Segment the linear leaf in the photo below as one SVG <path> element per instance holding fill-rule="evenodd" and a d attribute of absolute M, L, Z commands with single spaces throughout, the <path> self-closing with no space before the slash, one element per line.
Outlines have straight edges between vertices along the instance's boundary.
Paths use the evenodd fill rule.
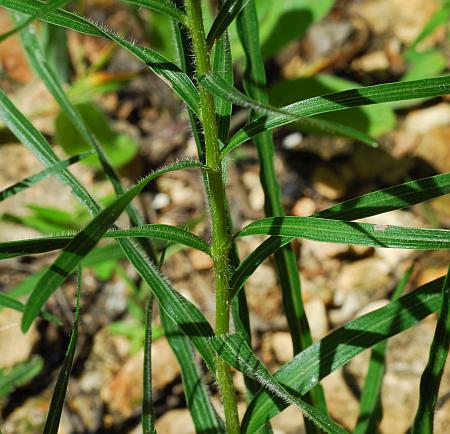
<path fill-rule="evenodd" d="M 439 96 L 450 93 L 450 75 L 427 79 L 383 84 L 359 88 L 306 99 L 281 108 L 283 110 L 295 115 L 307 117 L 322 113 L 340 110 L 352 107 L 420 98 Z M 276 114 L 261 117 L 253 121 L 237 132 L 231 139 L 222 152 L 224 156 L 236 147 L 263 131 L 268 131 L 290 123 L 292 120 L 282 115 Z"/>
<path fill-rule="evenodd" d="M 133 187 L 120 196 L 109 206 L 103 210 L 79 233 L 70 241 L 50 268 L 40 280 L 27 302 L 25 311 L 22 320 L 22 331 L 28 330 L 31 324 L 42 307 L 51 295 L 65 280 L 75 269 L 80 262 L 102 237 L 107 230 L 115 221 L 133 199 L 150 181 L 163 174 L 171 171 L 183 169 L 204 167 L 199 163 L 192 161 L 181 161 L 164 167 L 154 172 L 146 177 Z"/>
<path fill-rule="evenodd" d="M 313 128 L 327 134 L 344 136 L 361 141 L 372 146 L 378 146 L 375 140 L 362 132 L 350 127 L 345 126 L 335 122 L 321 119 L 314 119 L 296 115 L 286 110 L 276 108 L 267 104 L 259 102 L 244 94 L 217 75 L 210 73 L 199 78 L 200 84 L 217 97 L 228 100 L 237 105 L 248 108 L 258 113 L 270 116 L 281 116 L 297 123 L 299 127 L 304 126 L 309 129 Z"/>
<path fill-rule="evenodd" d="M 186 25 L 186 17 L 184 13 L 168 1 L 164 0 L 122 0 L 123 2 L 150 9 L 165 15 L 185 25 Z"/>
<path fill-rule="evenodd" d="M 169 225 L 161 224 L 149 224 L 128 229 L 116 229 L 108 231 L 102 236 L 106 238 L 136 238 L 141 237 L 165 240 L 185 245 L 201 251 L 210 255 L 210 248 L 208 244 L 199 237 L 181 228 Z M 0 243 L 0 260 L 18 256 L 48 252 L 66 247 L 73 239 L 75 235 L 64 235 L 54 235 L 46 237 Z"/>
<path fill-rule="evenodd" d="M 389 225 L 382 225 L 334 220 L 311 217 L 298 217 L 288 216 L 282 217 L 264 218 L 251 223 L 238 232 L 237 237 L 260 234 L 304 238 L 318 241 L 371 246 L 375 247 L 421 249 L 450 249 L 450 230 L 440 229 L 427 229 Z"/>
<path fill-rule="evenodd" d="M 268 392 L 288 404 L 297 405 L 305 416 L 323 430 L 328 433 L 347 433 L 347 431 L 313 407 L 297 397 L 288 392 L 270 373 L 264 365 L 257 358 L 243 337 L 237 333 L 233 335 L 223 335 L 217 336 L 211 339 L 212 345 L 214 349 L 222 359 L 248 377 L 256 379 Z"/>
<path fill-rule="evenodd" d="M 60 161 L 36 174 L 26 178 L 7 188 L 0 192 L 0 202 L 24 190 L 29 188 L 48 177 L 53 175 L 65 169 L 71 165 L 76 163 L 93 154 L 94 153 L 90 151 L 77 155 L 73 156 L 66 160 Z"/>
<path fill-rule="evenodd" d="M 370 361 L 367 373 L 361 393 L 359 414 L 356 426 L 352 434 L 369 434 L 377 432 L 377 427 L 382 416 L 381 399 L 381 390 L 385 371 L 387 340 L 377 344 L 372 348 Z M 412 274 L 413 266 L 411 266 L 403 275 L 399 281 L 390 299 L 396 301 L 401 295 Z"/>
<path fill-rule="evenodd" d="M 22 302 L 0 291 L 0 307 L 4 307 L 9 308 L 15 310 L 19 312 L 24 312 L 25 306 Z M 44 319 L 50 322 L 57 323 L 55 324 L 61 325 L 62 321 L 55 316 L 45 311 L 41 311 L 39 315 Z"/>
<path fill-rule="evenodd" d="M 10 130 L 47 168 L 56 164 L 60 161 L 46 140 L 43 136 L 14 105 L 4 92 L 0 88 L 0 117 L 5 124 Z M 82 185 L 75 179 L 71 173 L 66 170 L 55 173 L 62 182 L 70 187 L 75 195 L 86 205 L 92 214 L 95 214 L 99 208 L 95 201 Z"/>
<path fill-rule="evenodd" d="M 353 220 L 371 216 L 403 208 L 450 193 L 450 172 L 409 182 L 373 192 L 346 201 L 319 212 L 313 216 L 316 217 L 340 220 Z"/>
<path fill-rule="evenodd" d="M 75 319 L 73 325 L 68 347 L 54 390 L 49 410 L 43 432 L 43 434 L 57 434 L 59 429 L 59 425 L 64 402 L 73 362 L 76 346 L 78 334 L 79 311 L 80 307 L 80 299 L 82 280 L 82 270 L 80 266 L 78 270 L 76 297 L 76 302 Z"/>
<path fill-rule="evenodd" d="M 48 23 L 60 26 L 93 36 L 105 37 L 115 42 L 136 56 L 159 76 L 174 90 L 193 112 L 198 114 L 199 107 L 198 103 L 199 99 L 198 91 L 190 78 L 175 65 L 163 56 L 151 49 L 142 47 L 135 44 L 118 35 L 104 26 L 93 22 L 72 13 L 62 10 L 58 10 L 50 13 L 42 14 L 40 18 Z M 39 0 L 15 0 L 12 2 L 9 0 L 0 0 L 0 6 L 29 15 L 35 14 L 44 3 Z"/>
<path fill-rule="evenodd" d="M 214 20 L 208 33 L 207 38 L 207 44 L 211 47 L 222 35 L 228 28 L 232 22 L 246 5 L 248 4 L 249 0 L 226 0 L 220 8 L 218 14 Z"/>
<path fill-rule="evenodd" d="M 30 24 L 37 18 L 38 18 L 42 15 L 48 14 L 56 10 L 65 6 L 71 0 L 51 0 L 47 3 L 43 4 L 41 8 L 37 9 L 36 13 L 22 20 L 12 29 L 0 35 L 0 43 L 14 34 L 20 31 L 26 27 Z"/>
<path fill-rule="evenodd" d="M 154 299 L 152 294 L 150 293 L 147 303 L 147 306 L 145 312 L 145 331 L 144 354 L 143 381 L 142 419 L 142 428 L 143 434 L 155 434 L 156 432 L 154 424 L 153 398 L 152 377 L 152 359 L 151 355 L 152 341 L 152 325 L 153 303 Z"/>
<path fill-rule="evenodd" d="M 27 383 L 41 372 L 44 366 L 44 362 L 41 356 L 34 356 L 31 360 L 17 364 L 6 372 L 2 368 L 0 371 L 0 398 L 3 398 L 9 394 L 15 387 L 23 385 Z"/>
<path fill-rule="evenodd" d="M 442 287 L 442 300 L 438 319 L 432 343 L 430 349 L 427 365 L 421 377 L 420 386 L 419 404 L 412 429 L 412 434 L 433 434 L 434 414 L 438 398 L 439 389 L 446 362 L 448 355 L 450 343 L 450 265 L 446 277 Z"/>
<path fill-rule="evenodd" d="M 225 434 L 225 430 L 224 423 L 217 414 L 213 407 L 202 379 L 201 374 L 197 365 L 192 347 L 188 339 L 162 308 L 161 313 L 161 321 L 164 329 L 164 333 L 178 361 L 181 371 L 183 386 L 187 404 L 197 433 L 206 433 Z"/>
<path fill-rule="evenodd" d="M 297 396 L 302 396 L 323 379 L 366 349 L 414 326 L 426 317 L 440 308 L 442 301 L 442 295 L 441 291 L 444 279 L 440 278 L 423 286 L 393 302 L 377 310 L 362 316 L 337 329 L 320 341 L 296 356 L 273 375 L 277 381 Z M 287 405 L 281 400 L 273 397 L 269 392 L 262 390 L 251 402 L 242 421 L 242 434 L 254 433 L 268 421 L 283 410 Z"/>

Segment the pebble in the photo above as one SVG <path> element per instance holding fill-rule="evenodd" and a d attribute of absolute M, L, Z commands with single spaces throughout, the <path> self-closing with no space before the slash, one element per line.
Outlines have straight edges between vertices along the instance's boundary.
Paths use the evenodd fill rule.
<path fill-rule="evenodd" d="M 326 198 L 330 200 L 335 200 L 341 198 L 345 194 L 346 190 L 346 186 L 342 179 L 327 166 L 323 165 L 318 165 L 315 169 L 312 178 L 313 185 L 316 191 L 321 195 Z"/>
<path fill-rule="evenodd" d="M 295 203 L 293 208 L 292 209 L 292 215 L 296 216 L 305 217 L 309 216 L 315 213 L 316 211 L 316 204 L 314 200 L 308 197 L 302 197 Z"/>
<path fill-rule="evenodd" d="M 325 306 L 324 302 L 319 298 L 314 298 L 309 301 L 304 305 L 306 313 L 310 327 L 313 340 L 317 341 L 321 339 L 328 334 L 329 329 L 328 324 L 327 312 Z"/>
<path fill-rule="evenodd" d="M 210 256 L 200 251 L 196 250 L 190 250 L 189 253 L 189 258 L 194 269 L 198 271 L 204 271 L 212 269 L 213 264 Z"/>
<path fill-rule="evenodd" d="M 427 133 L 418 145 L 414 152 L 415 155 L 423 159 L 442 173 L 450 171 L 450 148 L 448 145 L 450 141 L 450 125 L 446 125 L 433 128 L 429 131 Z"/>
<path fill-rule="evenodd" d="M 293 351 L 292 340 L 289 332 L 274 332 L 271 336 L 271 346 L 273 353 L 275 357 L 278 362 L 283 364 L 289 362 L 293 357 Z"/>
<path fill-rule="evenodd" d="M 167 434 L 196 434 L 195 428 L 190 414 L 188 409 L 176 409 L 165 412 L 165 414 L 156 421 L 155 426 L 157 432 Z"/>

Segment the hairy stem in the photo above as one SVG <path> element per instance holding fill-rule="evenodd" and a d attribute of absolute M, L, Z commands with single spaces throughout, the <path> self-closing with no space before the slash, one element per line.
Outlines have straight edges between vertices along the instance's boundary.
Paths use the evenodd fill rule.
<path fill-rule="evenodd" d="M 206 163 L 209 169 L 207 173 L 207 188 L 211 220 L 212 243 L 211 250 L 215 275 L 216 305 L 216 335 L 229 334 L 230 314 L 229 285 L 230 272 L 228 261 L 231 245 L 231 235 L 229 227 L 226 203 L 225 186 L 219 144 L 217 123 L 213 96 L 206 89 L 200 88 L 200 118 L 204 132 Z M 198 77 L 211 71 L 210 55 L 207 49 L 200 0 L 185 0 L 185 5 L 192 41 Z M 223 401 L 227 430 L 231 434 L 236 434 L 240 432 L 236 398 L 230 368 L 222 359 L 218 357 L 216 375 Z"/>

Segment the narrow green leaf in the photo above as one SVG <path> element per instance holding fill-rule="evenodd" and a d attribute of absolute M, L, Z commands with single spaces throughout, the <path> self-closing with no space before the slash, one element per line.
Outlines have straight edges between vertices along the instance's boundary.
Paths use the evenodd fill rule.
<path fill-rule="evenodd" d="M 137 238 L 141 237 L 155 239 L 159 239 L 176 243 L 179 243 L 198 250 L 210 255 L 210 246 L 203 240 L 199 237 L 181 228 L 163 224 L 150 224 L 127 229 L 116 229 L 108 231 L 102 236 L 106 238 Z M 64 234 L 60 235 L 55 235 L 38 238 L 0 243 L 0 260 L 18 256 L 42 253 L 64 248 L 74 239 L 75 235 L 70 235 Z"/>
<path fill-rule="evenodd" d="M 221 37 L 222 35 L 228 28 L 232 22 L 247 4 L 250 0 L 226 0 L 220 8 L 218 14 L 215 19 L 207 36 L 207 43 L 211 48 L 215 41 Z"/>
<path fill-rule="evenodd" d="M 387 346 L 387 340 L 377 344 L 372 348 L 369 366 L 361 394 L 359 414 L 355 429 L 353 430 L 353 434 L 371 434 L 377 432 L 377 427 L 381 419 L 382 414 L 381 399 L 381 392 L 382 384 L 385 372 L 385 362 Z M 393 301 L 397 300 L 401 295 L 412 274 L 413 268 L 411 265 L 399 281 L 391 297 Z"/>
<path fill-rule="evenodd" d="M 13 391 L 15 387 L 23 385 L 27 383 L 41 372 L 44 366 L 44 362 L 42 358 L 38 356 L 34 356 L 31 360 L 23 363 L 19 363 L 6 372 L 4 369 L 0 369 L 0 398 L 3 398 Z"/>
<path fill-rule="evenodd" d="M 450 172 L 430 177 L 412 181 L 381 190 L 375 191 L 338 204 L 315 214 L 314 217 L 342 220 L 353 220 L 371 216 L 403 208 L 450 193 Z"/>
<path fill-rule="evenodd" d="M 351 107 L 420 98 L 439 96 L 450 93 L 450 75 L 427 79 L 383 84 L 359 88 L 311 98 L 288 105 L 280 109 L 295 115 L 307 117 L 322 113 L 341 110 Z M 275 114 L 257 118 L 235 134 L 222 152 L 224 156 L 238 146 L 261 132 L 274 129 L 292 122 L 292 120 L 283 115 Z"/>
<path fill-rule="evenodd" d="M 68 159 L 58 162 L 36 174 L 26 178 L 5 189 L 2 191 L 0 191 L 0 202 L 16 194 L 29 188 L 48 177 L 53 175 L 82 160 L 93 154 L 93 152 L 86 152 L 72 157 Z"/>
<path fill-rule="evenodd" d="M 446 362 L 448 355 L 450 343 L 450 265 L 446 277 L 442 287 L 442 300 L 438 319 L 433 340 L 430 349 L 427 365 L 422 375 L 420 383 L 420 389 L 419 404 L 412 429 L 412 434 L 433 434 L 434 414 L 438 398 L 439 389 Z"/>
<path fill-rule="evenodd" d="M 15 310 L 19 312 L 24 312 L 25 306 L 22 302 L 0 291 L 0 307 L 4 307 L 9 308 Z M 50 322 L 57 323 L 55 324 L 61 325 L 62 321 L 55 316 L 45 311 L 41 311 L 39 315 L 44 319 Z"/>
<path fill-rule="evenodd" d="M 299 127 L 303 126 L 308 129 L 315 129 L 331 135 L 340 135 L 361 141 L 372 146 L 378 146 L 377 142 L 372 138 L 362 132 L 350 127 L 345 126 L 335 122 L 321 119 L 313 119 L 297 115 L 286 110 L 280 109 L 257 101 L 242 93 L 219 76 L 212 74 L 208 74 L 199 78 L 200 84 L 217 97 L 228 100 L 234 104 L 254 110 L 255 112 L 269 116 L 282 116 L 291 122 L 296 121 Z"/>
<path fill-rule="evenodd" d="M 43 21 L 90 35 L 104 37 L 113 41 L 129 51 L 143 62 L 159 76 L 174 90 L 193 112 L 198 114 L 199 106 L 198 107 L 199 96 L 198 91 L 190 78 L 175 65 L 163 56 L 151 49 L 136 45 L 103 26 L 63 10 L 58 10 L 53 12 L 44 14 L 40 17 Z M 8 0 L 0 0 L 0 6 L 29 15 L 35 14 L 44 3 L 39 0 L 16 0 L 12 2 Z"/>
<path fill-rule="evenodd" d="M 22 20 L 12 29 L 0 35 L 0 43 L 2 42 L 14 34 L 20 31 L 32 23 L 35 19 L 40 17 L 42 15 L 48 14 L 58 9 L 63 7 L 71 1 L 69 0 L 50 0 L 49 2 L 44 4 L 38 9 L 37 9 L 36 13 Z"/>
<path fill-rule="evenodd" d="M 299 217 L 287 216 L 261 219 L 251 223 L 242 229 L 236 236 L 240 237 L 259 234 L 267 235 L 286 236 L 309 239 L 318 241 L 362 245 L 377 247 L 419 249 L 450 249 L 450 230 L 440 229 L 427 229 L 389 225 L 382 225 L 334 220 L 311 217 Z"/>
<path fill-rule="evenodd" d="M 273 375 L 277 381 L 297 396 L 302 396 L 327 376 L 345 364 L 358 354 L 376 344 L 408 329 L 417 324 L 426 317 L 439 309 L 442 303 L 442 295 L 441 291 L 444 279 L 441 278 L 423 286 L 393 302 L 377 310 L 362 316 L 352 321 L 329 334 L 322 340 L 296 356 Z M 242 434 L 254 433 L 268 421 L 283 410 L 287 406 L 282 400 L 275 398 L 268 391 L 262 390 L 250 404 L 242 422 Z"/>
<path fill-rule="evenodd" d="M 11 131 L 47 168 L 56 164 L 60 161 L 48 143 L 43 136 L 20 112 L 14 105 L 4 92 L 0 88 L 0 117 L 5 124 Z M 95 201 L 82 185 L 75 179 L 71 173 L 66 170 L 56 173 L 56 175 L 63 183 L 71 187 L 74 194 L 85 204 L 92 214 L 95 214 L 99 208 Z"/>
<path fill-rule="evenodd" d="M 181 371 L 183 386 L 187 404 L 197 433 L 226 433 L 224 423 L 217 414 L 212 404 L 208 393 L 202 380 L 188 336 L 185 336 L 176 324 L 167 314 L 162 308 L 161 311 L 161 321 L 164 329 L 164 333 L 178 361 Z"/>
<path fill-rule="evenodd" d="M 143 434 L 155 434 L 156 432 L 154 424 L 153 398 L 152 377 L 152 359 L 151 355 L 152 341 L 152 325 L 153 303 L 153 295 L 150 294 L 147 302 L 147 306 L 145 312 L 145 331 L 144 354 L 143 381 L 142 421 L 142 426 Z"/>
<path fill-rule="evenodd" d="M 186 25 L 186 17 L 184 13 L 168 1 L 164 0 L 122 0 L 123 2 L 150 9 L 165 15 L 185 25 Z"/>
<path fill-rule="evenodd" d="M 78 334 L 79 311 L 80 307 L 80 299 L 82 280 L 82 270 L 80 266 L 78 270 L 76 297 L 76 302 L 75 319 L 73 325 L 68 347 L 54 390 L 49 410 L 43 432 L 43 434 L 57 434 L 59 429 L 59 425 L 66 394 L 68 384 L 73 363 Z"/>
<path fill-rule="evenodd" d="M 120 196 L 109 206 L 103 210 L 79 233 L 69 242 L 60 255 L 39 282 L 27 302 L 26 307 L 22 321 L 22 330 L 27 331 L 37 314 L 53 292 L 57 289 L 74 270 L 80 262 L 102 237 L 107 230 L 115 221 L 125 208 L 133 199 L 150 181 L 163 174 L 175 170 L 204 167 L 201 164 L 193 161 L 181 161 L 164 167 L 154 172 L 146 177 L 133 187 Z"/>
<path fill-rule="evenodd" d="M 292 404 L 298 406 L 304 415 L 324 431 L 328 433 L 347 433 L 347 431 L 304 401 L 293 395 L 274 378 L 263 364 L 258 359 L 246 342 L 244 338 L 238 334 L 232 335 L 221 335 L 211 339 L 212 345 L 214 349 L 222 359 L 245 375 L 255 379 L 271 394 L 288 404 Z"/>

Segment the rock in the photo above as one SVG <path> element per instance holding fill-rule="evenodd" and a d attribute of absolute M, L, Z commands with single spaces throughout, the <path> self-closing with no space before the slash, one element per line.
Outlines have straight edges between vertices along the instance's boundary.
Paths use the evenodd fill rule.
<path fill-rule="evenodd" d="M 412 111 L 406 117 L 402 128 L 417 135 L 424 135 L 434 128 L 444 126 L 450 124 L 450 103 L 440 103 L 428 108 Z"/>
<path fill-rule="evenodd" d="M 143 349 L 126 361 L 115 376 L 101 389 L 100 395 L 103 401 L 108 407 L 112 414 L 115 415 L 117 420 L 123 420 L 131 416 L 137 408 L 141 405 L 142 397 Z M 166 339 L 159 339 L 152 344 L 152 379 L 153 387 L 155 391 L 161 390 L 176 379 L 180 375 L 180 370 L 176 359 Z"/>
<path fill-rule="evenodd" d="M 304 422 L 302 412 L 295 406 L 291 405 L 276 416 L 271 420 L 271 425 L 273 429 L 274 434 L 305 434 Z"/>
<path fill-rule="evenodd" d="M 196 434 L 195 428 L 190 414 L 188 409 L 175 409 L 167 412 L 161 417 L 156 421 L 155 425 L 157 432 L 167 434 Z"/>
<path fill-rule="evenodd" d="M 196 250 L 190 250 L 189 253 L 189 257 L 192 265 L 195 270 L 202 271 L 210 270 L 212 268 L 213 264 L 210 256 L 200 251 Z"/>
<path fill-rule="evenodd" d="M 38 336 L 34 322 L 29 331 L 25 334 L 22 333 L 20 326 L 22 318 L 22 313 L 16 311 L 11 309 L 6 308 L 0 311 L 0 368 L 2 369 L 11 367 L 18 363 L 27 361 L 31 356 L 33 347 L 37 341 Z"/>
<path fill-rule="evenodd" d="M 358 70 L 366 72 L 383 71 L 388 70 L 390 66 L 390 62 L 385 52 L 386 51 L 379 50 L 367 54 L 359 58 L 352 62 L 352 67 Z"/>
<path fill-rule="evenodd" d="M 292 340 L 289 332 L 276 332 L 271 335 L 271 344 L 272 350 L 277 361 L 283 364 L 289 362 L 293 357 L 293 351 Z"/>
<path fill-rule="evenodd" d="M 256 172 L 248 171 L 242 175 L 242 180 L 249 192 L 248 197 L 251 208 L 256 211 L 262 210 L 264 207 L 264 192 L 261 185 L 260 181 L 259 176 Z"/>
<path fill-rule="evenodd" d="M 450 125 L 446 125 L 433 128 L 426 134 L 417 147 L 414 152 L 415 155 L 423 159 L 442 173 L 450 171 L 450 148 L 448 144 L 450 141 Z"/>
<path fill-rule="evenodd" d="M 328 326 L 328 322 L 327 313 L 324 302 L 319 298 L 314 298 L 309 301 L 304 305 L 306 313 L 309 323 L 311 331 L 312 336 L 315 341 L 319 340 L 325 336 L 326 336 L 329 330 Z"/>
<path fill-rule="evenodd" d="M 373 302 L 372 302 L 367 305 L 357 313 L 356 317 L 358 317 L 369 313 L 383 307 L 391 302 L 390 301 L 389 299 L 380 299 L 382 300 L 377 300 Z"/>
<path fill-rule="evenodd" d="M 417 279 L 417 286 L 421 286 L 426 284 L 434 280 L 444 276 L 447 274 L 448 266 L 446 265 L 442 265 L 444 266 L 438 266 L 426 268 L 420 271 L 420 273 Z"/>
<path fill-rule="evenodd" d="M 341 198 L 345 193 L 346 189 L 346 185 L 339 176 L 330 170 L 329 166 L 322 165 L 318 165 L 315 169 L 312 178 L 312 182 L 315 189 L 319 194 L 326 198 L 331 200 L 335 200 Z"/>
<path fill-rule="evenodd" d="M 302 197 L 296 202 L 292 210 L 292 215 L 297 216 L 306 217 L 311 215 L 315 213 L 316 211 L 316 204 L 314 200 L 308 197 Z"/>

